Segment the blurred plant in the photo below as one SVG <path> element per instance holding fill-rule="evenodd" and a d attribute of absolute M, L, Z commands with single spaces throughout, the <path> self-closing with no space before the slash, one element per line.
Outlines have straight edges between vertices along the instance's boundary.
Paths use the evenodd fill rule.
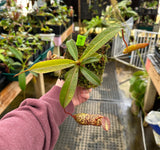
<path fill-rule="evenodd" d="M 146 25 L 153 25 L 154 24 L 154 20 L 148 15 L 146 15 L 145 17 L 144 15 L 144 20 L 143 18 L 141 22 Z"/>
<path fill-rule="evenodd" d="M 158 5 L 158 1 L 157 0 L 153 0 L 151 1 L 144 1 L 141 5 L 141 7 L 149 9 L 157 9 Z"/>
<path fill-rule="evenodd" d="M 131 95 L 132 100 L 131 111 L 134 115 L 138 115 L 140 110 L 142 110 L 143 112 L 144 97 L 147 85 L 148 79 L 148 74 L 145 68 L 145 65 L 143 60 L 139 51 L 137 51 L 137 53 L 139 57 L 143 67 L 143 69 L 142 71 L 138 71 L 133 74 L 130 80 L 130 86 L 129 91 Z M 137 50 L 141 48 L 144 48 L 150 44 L 148 43 L 141 43 L 133 45 L 129 46 L 126 46 L 126 47 L 123 51 L 124 54 L 129 53 L 135 50 Z"/>
<path fill-rule="evenodd" d="M 31 56 L 36 53 L 37 50 L 42 50 L 42 45 L 44 45 L 44 42 L 40 40 L 39 36 L 38 35 L 36 36 L 24 34 L 18 34 L 18 33 L 16 34 L 8 35 L 4 36 L 4 38 L 0 40 L 0 48 L 1 46 L 0 53 L 0 60 L 2 61 L 0 64 L 0 66 L 4 68 L 6 74 L 7 73 L 12 73 L 16 71 L 17 74 L 16 68 L 17 70 L 18 68 L 18 72 L 23 71 L 29 67 L 33 62 L 29 61 Z M 26 89 L 25 88 L 25 83 L 26 77 L 25 79 L 25 74 L 24 74 L 20 76 L 18 80 L 19 80 L 19 84 L 22 90 Z"/>
<path fill-rule="evenodd" d="M 47 26 L 42 26 L 41 28 L 41 32 L 42 31 L 45 33 L 50 33 L 54 30 L 52 29 Z"/>
<path fill-rule="evenodd" d="M 120 25 L 125 22 L 125 20 L 131 17 L 134 17 L 134 20 L 137 20 L 139 16 L 138 15 L 135 11 L 133 11 L 131 7 L 127 6 L 131 4 L 131 1 L 129 0 L 124 0 L 118 3 L 116 0 L 111 0 L 111 5 L 107 6 L 105 12 L 103 9 L 102 11 L 102 15 L 101 17 L 97 16 L 92 18 L 92 19 L 88 21 L 89 20 L 84 20 L 83 23 L 85 23 L 86 27 L 88 31 L 87 30 L 86 36 L 89 33 L 92 28 L 98 27 L 102 28 L 103 27 L 107 27 L 111 26 L 115 24 L 119 24 Z"/>
<path fill-rule="evenodd" d="M 138 19 L 139 15 L 130 7 L 129 6 L 132 2 L 129 0 L 124 0 L 120 2 L 119 3 L 114 0 L 111 0 L 111 5 L 106 7 L 106 10 L 104 11 L 102 11 L 102 13 L 105 19 L 106 18 L 108 20 L 112 19 L 116 21 L 119 20 L 123 21 L 123 22 L 128 19 L 128 18 L 133 17 L 135 21 Z"/>
<path fill-rule="evenodd" d="M 138 71 L 134 73 L 130 80 L 130 89 L 129 89 L 131 96 L 132 100 L 132 104 L 131 108 L 132 112 L 134 115 L 138 115 L 140 110 L 144 111 L 143 110 L 144 102 L 144 97 L 146 90 L 148 78 L 148 74 L 146 70 L 142 71 Z"/>

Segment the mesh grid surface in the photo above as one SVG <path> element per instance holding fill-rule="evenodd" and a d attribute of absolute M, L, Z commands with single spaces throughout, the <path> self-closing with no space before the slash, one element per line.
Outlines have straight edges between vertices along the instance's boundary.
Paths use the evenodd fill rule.
<path fill-rule="evenodd" d="M 115 71 L 116 69 L 115 64 L 114 62 L 110 62 L 106 64 L 103 76 L 103 80 L 102 85 L 98 87 L 93 89 L 90 95 L 90 99 L 95 99 L 93 100 L 97 99 L 110 100 L 118 100 L 119 102 L 120 98 L 119 89 L 118 87 L 116 75 Z"/>
<path fill-rule="evenodd" d="M 111 126 L 109 131 L 105 131 L 101 126 L 79 125 L 80 124 L 76 123 L 72 117 L 68 117 L 60 127 L 60 135 L 56 145 L 55 146 L 54 150 L 126 150 L 126 144 L 125 142 L 126 140 L 124 135 L 123 120 L 120 109 L 122 109 L 118 106 L 121 104 L 117 104 L 113 102 L 99 101 L 86 101 L 88 102 L 84 103 L 76 108 L 75 113 L 79 113 L 84 112 L 82 113 L 96 114 L 100 114 L 106 116 L 110 119 Z"/>
<path fill-rule="evenodd" d="M 56 145 L 55 146 L 54 150 L 126 150 L 126 139 L 124 135 L 125 131 L 124 130 L 123 115 L 121 115 L 121 104 L 123 104 L 119 101 L 121 100 L 115 71 L 116 69 L 114 61 L 106 64 L 105 70 L 103 76 L 103 81 L 102 85 L 98 87 L 93 89 L 90 95 L 90 99 L 76 108 L 75 113 L 80 113 L 99 114 L 105 116 L 107 116 L 110 120 L 111 126 L 109 131 L 108 132 L 106 131 L 101 127 L 86 125 L 80 125 L 77 123 L 75 121 L 72 117 L 68 117 L 60 127 L 60 135 Z"/>

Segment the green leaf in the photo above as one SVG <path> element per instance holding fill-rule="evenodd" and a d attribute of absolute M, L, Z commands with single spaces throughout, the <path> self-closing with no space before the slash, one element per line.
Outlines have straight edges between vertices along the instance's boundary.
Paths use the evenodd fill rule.
<path fill-rule="evenodd" d="M 22 62 L 24 61 L 22 59 L 23 55 L 20 51 L 19 51 L 16 49 L 12 47 L 9 47 L 9 50 L 14 54 L 16 58 Z"/>
<path fill-rule="evenodd" d="M 26 78 L 25 73 L 23 73 L 19 75 L 18 78 L 20 88 L 24 91 L 26 87 Z M 22 71 L 23 71 L 23 70 L 22 69 Z"/>
<path fill-rule="evenodd" d="M 84 67 L 80 67 L 80 70 L 81 72 L 88 81 L 95 85 L 100 85 L 101 83 L 101 82 L 98 76 L 96 75 L 91 71 Z"/>
<path fill-rule="evenodd" d="M 14 62 L 10 65 L 15 66 L 13 65 L 21 66 L 23 65 L 19 62 Z"/>
<path fill-rule="evenodd" d="M 142 92 L 141 91 L 140 88 L 140 84 L 144 81 L 140 79 L 138 79 L 131 85 L 129 90 L 132 91 L 134 90 L 135 91 L 138 93 Z"/>
<path fill-rule="evenodd" d="M 132 76 L 130 80 L 130 85 L 134 84 L 134 82 L 139 78 L 136 76 Z"/>
<path fill-rule="evenodd" d="M 47 73 L 60 70 L 63 69 L 71 67 L 75 65 L 75 61 L 68 59 L 53 59 L 55 60 L 50 60 L 39 62 L 33 65 L 28 71 L 32 71 L 38 73 Z"/>
<path fill-rule="evenodd" d="M 68 74 L 64 84 L 61 90 L 60 95 L 60 102 L 63 108 L 64 108 L 69 104 L 73 97 L 77 86 L 78 78 L 79 66 L 76 65 L 75 67 L 70 70 Z"/>
<path fill-rule="evenodd" d="M 113 27 L 108 27 L 108 28 L 104 30 L 95 37 L 90 43 L 83 53 L 80 59 L 80 61 L 81 61 L 86 58 L 87 58 L 93 54 L 106 43 L 114 37 L 122 28 L 123 27 L 117 26 Z"/>
<path fill-rule="evenodd" d="M 147 84 L 147 82 L 143 81 L 139 86 L 139 88 L 142 94 L 143 93 L 144 94 L 146 90 Z"/>
<path fill-rule="evenodd" d="M 0 53 L 2 53 L 6 51 L 4 49 L 0 49 Z"/>
<path fill-rule="evenodd" d="M 1 59 L 4 63 L 5 61 L 5 57 L 4 56 L 0 54 L 0 61 Z"/>
<path fill-rule="evenodd" d="M 134 73 L 133 76 L 141 76 L 146 75 L 146 71 L 138 71 Z"/>
<path fill-rule="evenodd" d="M 74 59 L 75 61 L 78 60 L 78 52 L 76 44 L 74 40 L 72 39 L 68 41 L 67 40 L 66 45 L 70 54 Z"/>
<path fill-rule="evenodd" d="M 82 65 L 91 63 L 99 61 L 102 56 L 102 55 L 95 53 L 95 54 L 88 58 L 83 60 L 81 64 Z"/>

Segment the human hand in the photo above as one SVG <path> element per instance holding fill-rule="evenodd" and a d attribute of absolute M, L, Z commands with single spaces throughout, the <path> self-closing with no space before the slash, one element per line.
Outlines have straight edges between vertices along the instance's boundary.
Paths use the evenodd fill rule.
<path fill-rule="evenodd" d="M 89 93 L 93 90 L 91 89 L 86 89 L 81 87 L 77 87 L 74 95 L 72 99 L 72 101 L 74 105 L 75 106 L 79 105 L 84 102 L 88 100 L 89 98 Z M 64 83 L 64 81 L 59 79 L 58 79 L 56 83 L 57 86 L 62 87 Z"/>
<path fill-rule="evenodd" d="M 84 102 L 88 100 L 90 95 L 88 94 L 93 90 L 91 89 L 86 89 L 81 87 L 77 87 L 74 95 L 72 99 L 72 101 L 74 105 L 75 106 L 79 105 Z"/>
<path fill-rule="evenodd" d="M 64 80 L 57 79 L 56 84 L 54 85 L 61 87 L 61 89 L 64 83 Z"/>

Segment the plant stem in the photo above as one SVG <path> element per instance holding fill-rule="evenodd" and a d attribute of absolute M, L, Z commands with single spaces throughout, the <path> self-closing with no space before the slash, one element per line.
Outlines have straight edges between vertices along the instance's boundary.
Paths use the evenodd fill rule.
<path fill-rule="evenodd" d="M 126 46 L 127 49 L 128 47 L 128 45 L 126 41 L 125 42 L 124 34 L 124 30 L 122 28 L 122 38 Z"/>
<path fill-rule="evenodd" d="M 65 110 L 65 109 L 64 107 L 64 112 L 69 115 L 73 118 L 75 119 L 74 115 L 73 115 Z"/>
<path fill-rule="evenodd" d="M 138 49 L 137 52 L 137 53 L 139 57 L 142 64 L 144 70 L 146 71 L 145 64 L 139 51 Z"/>

